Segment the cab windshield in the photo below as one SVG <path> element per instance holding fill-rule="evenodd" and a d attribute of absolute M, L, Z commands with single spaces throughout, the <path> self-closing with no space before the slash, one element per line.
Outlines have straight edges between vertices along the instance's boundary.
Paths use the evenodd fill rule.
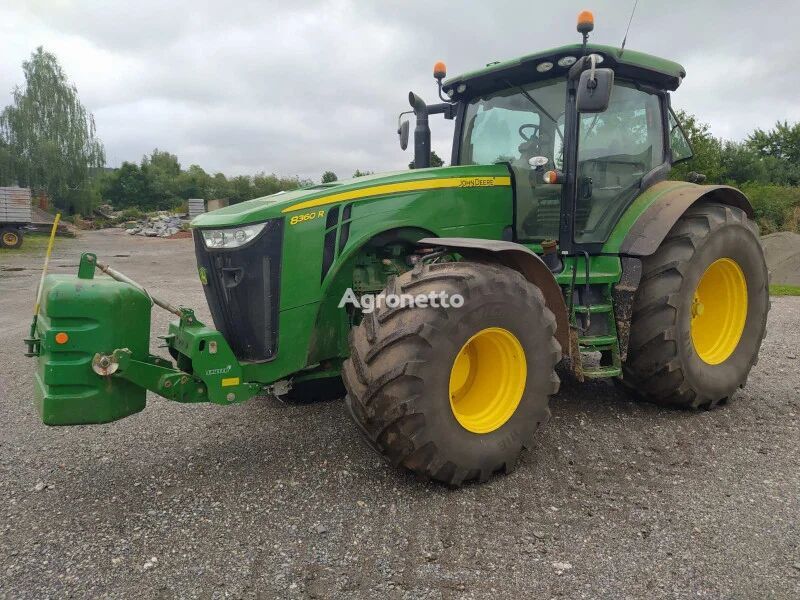
<path fill-rule="evenodd" d="M 557 236 L 560 207 L 561 185 L 547 185 L 542 180 L 542 171 L 563 166 L 564 113 L 566 96 L 566 81 L 561 78 L 518 86 L 513 86 L 472 100 L 466 107 L 460 147 L 459 165 L 509 163 L 514 174 L 515 183 L 517 236 L 520 241 L 536 241 Z M 547 161 L 542 170 L 532 170 L 528 161 L 534 156 L 545 157 Z"/>
<path fill-rule="evenodd" d="M 470 101 L 466 109 L 460 151 L 459 164 L 494 164 L 500 162 L 507 162 L 528 167 L 528 159 L 534 156 L 547 156 L 551 165 L 560 163 L 563 149 L 563 134 L 566 81 L 559 79 L 505 89 Z"/>

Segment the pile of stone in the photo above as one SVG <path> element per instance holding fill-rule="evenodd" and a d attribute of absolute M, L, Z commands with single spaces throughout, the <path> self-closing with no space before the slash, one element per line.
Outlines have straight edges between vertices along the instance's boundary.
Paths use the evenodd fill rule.
<path fill-rule="evenodd" d="M 139 221 L 128 224 L 126 233 L 130 235 L 137 235 L 149 237 L 171 237 L 179 233 L 189 221 L 182 215 L 168 213 L 163 211 L 153 215 L 149 216 Z"/>

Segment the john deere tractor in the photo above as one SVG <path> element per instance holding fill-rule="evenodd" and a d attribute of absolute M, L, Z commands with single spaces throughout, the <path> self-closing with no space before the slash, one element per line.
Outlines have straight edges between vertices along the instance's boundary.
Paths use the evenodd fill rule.
<path fill-rule="evenodd" d="M 710 408 L 726 400 L 746 382 L 764 336 L 769 302 L 766 268 L 749 199 L 732 187 L 668 179 L 672 166 L 691 157 L 691 147 L 669 104 L 686 73 L 679 64 L 635 51 L 587 43 L 593 24 L 590 13 L 581 13 L 578 26 L 583 42 L 542 51 L 448 79 L 441 62 L 433 69 L 441 102 L 429 104 L 412 92 L 414 169 L 318 185 L 244 202 L 199 216 L 192 223 L 198 271 L 216 328 L 200 323 L 193 311 L 155 297 L 91 253 L 83 254 L 77 275 L 49 275 L 44 282 L 40 311 L 27 342 L 29 355 L 37 356 L 36 397 L 43 422 L 52 425 L 110 422 L 144 409 L 147 389 L 173 401 L 238 404 L 258 395 L 305 399 L 339 395 L 346 386 L 345 406 L 365 439 L 381 456 L 420 475 L 454 485 L 511 470 L 549 416 L 548 399 L 560 389 L 558 372 L 583 380 L 615 378 L 643 399 L 673 407 Z M 450 167 L 430 168 L 430 115 L 455 120 Z M 150 311 L 154 303 L 177 315 L 164 338 L 170 358 L 150 354 Z M 408 142 L 410 121 L 400 122 L 401 146 Z"/>

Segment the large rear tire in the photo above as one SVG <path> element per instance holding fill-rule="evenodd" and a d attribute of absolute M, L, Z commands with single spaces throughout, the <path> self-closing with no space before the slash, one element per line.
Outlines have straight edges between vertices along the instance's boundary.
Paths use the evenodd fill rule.
<path fill-rule="evenodd" d="M 710 408 L 727 399 L 746 382 L 750 370 L 756 363 L 765 331 L 769 305 L 768 274 L 756 226 L 741 209 L 715 203 L 700 203 L 690 208 L 677 222 L 655 253 L 643 259 L 643 277 L 634 300 L 629 349 L 623 369 L 624 385 L 645 399 L 667 405 L 690 408 Z"/>
<path fill-rule="evenodd" d="M 401 296 L 446 292 L 451 299 L 457 294 L 465 299 L 462 307 L 383 306 L 364 316 L 363 322 L 350 333 L 351 357 L 344 363 L 343 378 L 348 391 L 346 401 L 352 417 L 370 445 L 393 464 L 404 466 L 424 478 L 431 478 L 456 486 L 471 480 L 485 481 L 496 471 L 512 471 L 524 446 L 529 448 L 536 432 L 549 418 L 549 395 L 556 393 L 559 383 L 554 367 L 561 357 L 560 347 L 554 336 L 556 324 L 539 289 L 514 270 L 493 264 L 459 262 L 422 265 L 390 281 L 385 293 Z"/>

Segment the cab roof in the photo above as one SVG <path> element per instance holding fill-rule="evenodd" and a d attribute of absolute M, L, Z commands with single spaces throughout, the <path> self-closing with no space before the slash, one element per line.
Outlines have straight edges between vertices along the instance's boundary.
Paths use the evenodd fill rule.
<path fill-rule="evenodd" d="M 560 67 L 557 62 L 564 57 L 581 57 L 583 44 L 573 44 L 538 52 L 507 61 L 490 63 L 484 68 L 448 79 L 442 85 L 452 98 L 467 97 L 504 87 L 507 83 L 520 84 L 566 75 L 570 65 Z M 639 81 L 660 89 L 675 91 L 685 76 L 685 69 L 678 63 L 640 52 L 603 45 L 587 44 L 587 53 L 594 53 L 604 57 L 601 66 L 613 68 L 617 77 Z M 537 66 L 548 62 L 553 64 L 552 68 L 545 72 L 537 72 Z M 460 94 L 457 88 L 464 83 L 466 88 Z"/>

